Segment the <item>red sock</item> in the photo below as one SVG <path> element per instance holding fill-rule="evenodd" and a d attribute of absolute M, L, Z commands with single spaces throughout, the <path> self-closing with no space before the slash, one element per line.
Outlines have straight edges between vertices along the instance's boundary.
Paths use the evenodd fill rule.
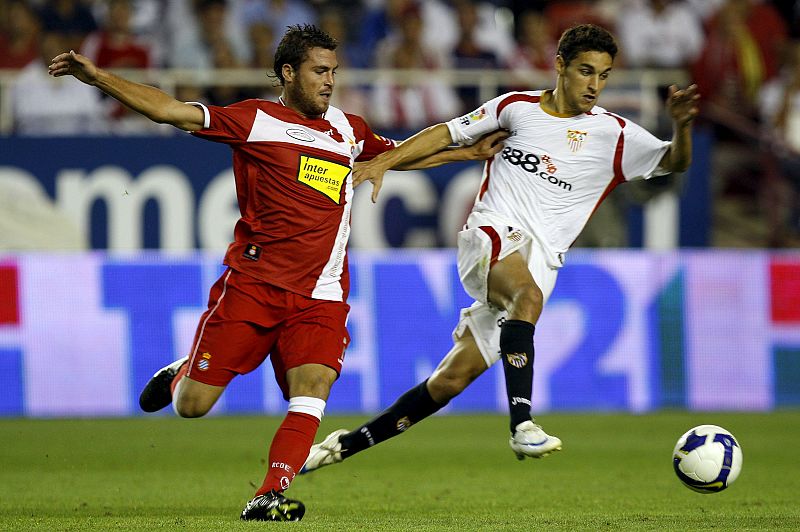
<path fill-rule="evenodd" d="M 188 363 L 184 363 L 179 369 L 172 381 L 170 386 L 171 388 L 171 393 L 174 398 L 175 389 L 180 380 L 185 377 L 188 372 Z"/>
<path fill-rule="evenodd" d="M 269 469 L 261 488 L 256 492 L 256 496 L 265 494 L 272 490 L 282 492 L 287 489 L 295 476 L 305 462 L 321 421 L 312 415 L 294 412 L 289 412 L 274 436 L 269 451 Z"/>

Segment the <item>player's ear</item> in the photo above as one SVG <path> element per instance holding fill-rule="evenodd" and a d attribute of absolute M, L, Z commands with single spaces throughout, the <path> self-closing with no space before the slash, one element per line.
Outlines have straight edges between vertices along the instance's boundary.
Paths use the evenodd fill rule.
<path fill-rule="evenodd" d="M 290 64 L 284 64 L 281 68 L 282 75 L 285 81 L 293 81 L 294 76 L 295 72 L 293 68 Z"/>
<path fill-rule="evenodd" d="M 555 68 L 558 74 L 560 75 L 564 73 L 564 69 L 566 68 L 566 64 L 562 56 L 561 55 L 557 55 L 555 59 Z"/>

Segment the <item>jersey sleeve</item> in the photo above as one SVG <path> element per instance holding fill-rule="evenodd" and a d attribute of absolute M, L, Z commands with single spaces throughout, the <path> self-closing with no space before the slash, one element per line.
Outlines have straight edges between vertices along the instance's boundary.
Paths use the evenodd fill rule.
<path fill-rule="evenodd" d="M 477 109 L 470 113 L 446 122 L 447 127 L 454 142 L 460 145 L 471 145 L 484 135 L 495 131 L 503 127 L 499 115 L 499 104 L 508 95 L 502 95 L 487 102 Z"/>
<path fill-rule="evenodd" d="M 256 117 L 257 105 L 254 100 L 248 100 L 225 107 L 211 105 L 207 106 L 197 102 L 188 102 L 201 107 L 205 116 L 203 129 L 193 132 L 194 136 L 217 142 L 232 144 L 246 141 L 250 134 Z"/>
<path fill-rule="evenodd" d="M 645 179 L 669 173 L 658 166 L 662 158 L 672 143 L 659 139 L 637 124 L 629 121 L 623 131 L 624 137 L 624 148 L 622 158 L 622 169 L 626 180 Z"/>
<path fill-rule="evenodd" d="M 347 115 L 354 127 L 357 142 L 360 147 L 360 152 L 355 159 L 357 161 L 367 161 L 372 159 L 382 153 L 394 149 L 397 145 L 397 141 L 384 137 L 373 132 L 367 123 L 361 117 L 354 115 Z"/>

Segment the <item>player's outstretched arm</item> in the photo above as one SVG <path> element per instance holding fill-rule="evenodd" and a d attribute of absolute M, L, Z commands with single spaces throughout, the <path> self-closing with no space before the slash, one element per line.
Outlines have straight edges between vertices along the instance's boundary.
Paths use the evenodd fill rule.
<path fill-rule="evenodd" d="M 663 169 L 674 172 L 682 172 L 688 169 L 691 162 L 692 156 L 691 125 L 699 112 L 699 104 L 700 96 L 696 85 L 691 85 L 685 89 L 680 89 L 675 85 L 671 85 L 667 99 L 667 109 L 673 121 L 673 134 L 671 146 L 662 159 L 659 165 Z"/>
<path fill-rule="evenodd" d="M 96 87 L 135 111 L 158 123 L 166 123 L 187 131 L 195 131 L 201 129 L 204 123 L 204 113 L 199 107 L 179 101 L 157 88 L 129 81 L 97 67 L 87 58 L 71 50 L 54 57 L 48 69 L 49 74 L 55 77 L 70 75 L 85 83 Z"/>
<path fill-rule="evenodd" d="M 353 183 L 355 187 L 366 181 L 373 182 L 372 202 L 375 202 L 381 187 L 383 176 L 388 169 L 401 167 L 413 161 L 417 161 L 441 151 L 448 147 L 452 142 L 452 138 L 446 124 L 440 123 L 423 130 L 401 143 L 397 148 L 383 153 L 371 160 L 357 166 L 353 173 Z"/>
<path fill-rule="evenodd" d="M 502 130 L 498 130 L 483 137 L 473 144 L 464 146 L 454 147 L 448 147 L 435 154 L 397 166 L 392 167 L 393 170 L 408 170 L 430 168 L 453 162 L 466 161 L 470 160 L 481 161 L 491 158 L 502 150 L 504 146 L 502 141 L 510 136 L 509 132 Z"/>

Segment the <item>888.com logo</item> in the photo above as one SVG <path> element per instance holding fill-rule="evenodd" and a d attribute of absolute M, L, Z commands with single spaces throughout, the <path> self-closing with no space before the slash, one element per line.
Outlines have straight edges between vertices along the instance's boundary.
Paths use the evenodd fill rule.
<path fill-rule="evenodd" d="M 572 184 L 559 179 L 555 175 L 557 168 L 550 157 L 544 154 L 541 158 L 535 154 L 531 153 L 527 153 L 517 148 L 505 147 L 501 153 L 502 159 L 528 173 L 536 175 L 551 184 L 568 191 L 572 191 Z"/>

